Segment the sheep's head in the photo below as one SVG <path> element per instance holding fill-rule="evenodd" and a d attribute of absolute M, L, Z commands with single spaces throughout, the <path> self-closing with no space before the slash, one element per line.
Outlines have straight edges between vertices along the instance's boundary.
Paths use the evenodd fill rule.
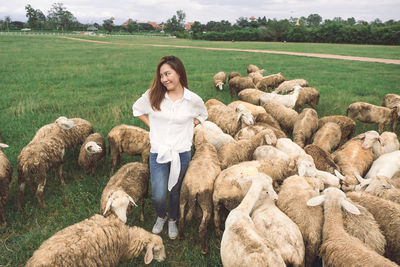
<path fill-rule="evenodd" d="M 298 163 L 298 172 L 299 176 L 306 177 L 316 177 L 317 175 L 316 167 L 314 163 L 315 162 L 313 162 L 306 160 L 300 160 Z"/>
<path fill-rule="evenodd" d="M 162 240 L 160 236 L 152 234 L 150 240 L 145 249 L 146 249 L 144 260 L 145 264 L 150 264 L 153 259 L 158 260 L 156 261 L 161 262 L 165 260 L 166 256 L 165 248 Z"/>
<path fill-rule="evenodd" d="M 269 196 L 270 198 L 274 200 L 278 199 L 278 196 L 273 187 L 273 182 L 272 178 L 267 175 L 263 173 L 259 173 L 255 175 L 248 178 L 252 179 L 252 182 L 257 182 L 262 186 L 262 190 L 266 192 Z"/>
<path fill-rule="evenodd" d="M 127 215 L 126 215 L 129 204 L 131 203 L 136 206 L 137 206 L 133 199 L 125 192 L 121 190 L 116 190 L 118 191 L 115 191 L 110 195 L 106 205 L 106 207 L 103 213 L 104 216 L 109 210 L 110 210 L 115 213 L 120 220 L 125 223 L 126 223 L 127 219 Z"/>
<path fill-rule="evenodd" d="M 218 88 L 221 92 L 223 89 L 224 83 L 221 81 L 216 84 L 216 88 Z"/>
<path fill-rule="evenodd" d="M 326 201 L 332 202 L 336 202 L 337 204 L 345 209 L 349 212 L 356 215 L 359 215 L 360 213 L 359 209 L 353 204 L 346 199 L 346 196 L 344 192 L 337 188 L 333 187 L 329 187 L 323 191 L 323 194 L 312 198 L 307 201 L 307 206 L 316 206 L 320 205 Z"/>
<path fill-rule="evenodd" d="M 246 125 L 253 125 L 254 123 L 254 118 L 252 114 L 244 105 L 240 104 L 235 108 L 236 113 L 238 113 L 237 120 L 240 121 Z"/>
<path fill-rule="evenodd" d="M 356 137 L 354 137 L 363 141 L 362 146 L 363 149 L 368 149 L 372 147 L 373 147 L 376 142 L 381 142 L 381 139 L 379 133 L 375 131 L 368 131 L 364 133 L 359 135 Z"/>
<path fill-rule="evenodd" d="M 91 141 L 87 143 L 86 144 L 84 147 L 86 151 L 90 154 L 94 154 L 103 152 L 102 151 L 102 148 L 95 142 L 93 141 Z"/>
<path fill-rule="evenodd" d="M 55 122 L 60 128 L 64 130 L 68 130 L 74 127 L 74 122 L 71 120 L 63 116 L 62 116 L 58 118 Z"/>

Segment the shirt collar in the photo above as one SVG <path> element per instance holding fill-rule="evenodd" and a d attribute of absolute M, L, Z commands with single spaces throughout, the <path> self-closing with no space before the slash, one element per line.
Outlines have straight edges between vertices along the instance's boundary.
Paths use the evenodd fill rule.
<path fill-rule="evenodd" d="M 191 97 L 190 90 L 185 87 L 184 86 L 184 91 L 183 98 L 181 99 L 185 99 L 190 101 L 191 99 Z M 169 99 L 168 94 L 169 93 L 165 92 L 165 98 Z"/>

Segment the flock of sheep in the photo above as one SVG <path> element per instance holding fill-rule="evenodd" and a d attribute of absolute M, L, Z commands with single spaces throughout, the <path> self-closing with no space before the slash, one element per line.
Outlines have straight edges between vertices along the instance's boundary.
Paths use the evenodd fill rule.
<path fill-rule="evenodd" d="M 239 100 L 227 105 L 213 98 L 205 103 L 209 114 L 208 119 L 195 128 L 193 155 L 182 184 L 180 203 L 179 238 L 184 239 L 185 224 L 194 217 L 201 218 L 199 233 L 202 254 L 208 253 L 207 238 L 208 223 L 213 219 L 217 236 L 221 237 L 221 259 L 224 266 L 312 266 L 321 260 L 327 266 L 397 266 L 400 262 L 400 154 L 398 137 L 394 132 L 400 113 L 400 95 L 387 94 L 382 107 L 362 102 L 353 103 L 347 108 L 348 116 L 334 115 L 319 118 L 314 108 L 319 102 L 320 94 L 303 79 L 286 80 L 281 73 L 265 76 L 257 66 L 249 64 L 246 78 L 235 72 L 229 73 L 228 82 L 231 96 L 237 94 Z M 144 198 L 148 195 L 149 177 L 148 159 L 150 144 L 148 131 L 137 126 L 117 125 L 107 135 L 112 161 L 112 173 L 120 164 L 121 154 L 141 155 L 142 162 L 126 163 L 113 174 L 104 189 L 100 201 L 100 213 L 61 230 L 45 241 L 27 262 L 26 266 L 53 266 L 66 265 L 95 266 L 99 265 L 116 266 L 120 260 L 138 257 L 141 252 L 145 253 L 144 263 L 149 264 L 152 260 L 163 261 L 166 256 L 162 238 L 138 227 L 125 225 L 130 207 L 141 205 L 140 220 L 144 220 Z M 106 158 L 106 141 L 100 133 L 93 133 L 93 125 L 85 119 L 60 117 L 53 123 L 43 126 L 23 149 L 18 157 L 18 209 L 21 213 L 25 186 L 29 185 L 41 206 L 45 208 L 43 194 L 49 171 L 54 170 L 64 185 L 62 166 L 65 149 L 76 149 L 81 145 L 78 163 L 85 171 L 95 173 L 98 162 Z M 8 145 L 0 143 L 0 218 L 4 228 L 3 208 L 8 197 L 12 166 L 1 149 Z M 369 131 L 353 137 L 356 127 L 355 120 L 379 124 L 379 132 Z M 223 91 L 227 74 L 220 72 L 213 77 L 214 87 Z M 382 131 L 387 123 L 392 123 L 392 132 Z M 223 231 L 220 223 L 226 223 Z"/>

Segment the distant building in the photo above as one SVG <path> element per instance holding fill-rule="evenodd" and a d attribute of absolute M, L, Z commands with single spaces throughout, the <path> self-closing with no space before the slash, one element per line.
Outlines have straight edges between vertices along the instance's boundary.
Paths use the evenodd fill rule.
<path fill-rule="evenodd" d="M 161 26 L 155 22 L 148 21 L 147 24 L 153 25 L 152 26 L 156 29 L 161 29 Z"/>
<path fill-rule="evenodd" d="M 128 19 L 128 20 L 121 24 L 121 26 L 126 26 L 134 21 L 130 20 L 132 19 Z"/>
<path fill-rule="evenodd" d="M 249 19 L 252 21 L 254 21 L 256 18 L 253 16 L 252 15 Z"/>
<path fill-rule="evenodd" d="M 93 26 L 90 26 L 86 29 L 89 31 L 97 31 L 98 29 L 98 28 L 92 25 Z"/>
<path fill-rule="evenodd" d="M 193 22 L 189 22 L 184 25 L 185 26 L 185 30 L 189 31 L 191 28 L 191 26 L 195 23 Z"/>

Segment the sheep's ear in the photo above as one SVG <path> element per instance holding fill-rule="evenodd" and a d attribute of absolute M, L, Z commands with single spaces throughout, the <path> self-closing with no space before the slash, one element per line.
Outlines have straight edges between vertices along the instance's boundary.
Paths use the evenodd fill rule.
<path fill-rule="evenodd" d="M 133 205 L 137 207 L 138 206 L 134 201 L 132 198 L 133 197 L 128 196 L 129 201 L 132 203 L 133 203 Z"/>
<path fill-rule="evenodd" d="M 241 116 L 242 118 L 243 113 L 239 113 L 237 117 L 237 121 L 240 121 Z"/>
<path fill-rule="evenodd" d="M 144 263 L 146 264 L 150 264 L 153 259 L 153 249 L 154 245 L 153 244 L 149 244 L 147 247 L 147 248 L 144 259 Z"/>
<path fill-rule="evenodd" d="M 113 201 L 114 200 L 110 197 L 107 202 L 106 205 L 105 211 L 104 211 L 103 215 L 105 215 L 109 209 Z"/>
<path fill-rule="evenodd" d="M 336 176 L 337 177 L 341 180 L 343 180 L 344 182 L 345 178 L 339 171 L 335 169 L 334 172 Z"/>
<path fill-rule="evenodd" d="M 325 198 L 325 196 L 323 195 L 319 195 L 321 196 L 317 196 L 310 199 L 306 202 L 307 206 L 316 206 L 320 205 L 324 202 Z"/>
<path fill-rule="evenodd" d="M 361 175 L 356 171 L 354 171 L 354 174 L 356 178 L 360 184 L 364 182 L 365 179 L 361 177 Z"/>
<path fill-rule="evenodd" d="M 346 199 L 342 199 L 340 202 L 342 207 L 349 212 L 356 215 L 359 215 L 360 213 L 359 209 L 353 204 L 347 200 Z"/>

